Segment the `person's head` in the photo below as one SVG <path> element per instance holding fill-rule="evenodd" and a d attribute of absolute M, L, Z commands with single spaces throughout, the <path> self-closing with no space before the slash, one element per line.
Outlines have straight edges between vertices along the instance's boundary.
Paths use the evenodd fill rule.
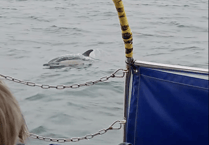
<path fill-rule="evenodd" d="M 28 135 L 27 131 L 27 127 L 26 125 L 19 106 L 17 101 L 13 96 L 12 94 L 3 82 L 0 79 L 0 145 L 15 145 L 16 142 L 19 141 L 23 143 L 25 143 L 24 142 Z"/>

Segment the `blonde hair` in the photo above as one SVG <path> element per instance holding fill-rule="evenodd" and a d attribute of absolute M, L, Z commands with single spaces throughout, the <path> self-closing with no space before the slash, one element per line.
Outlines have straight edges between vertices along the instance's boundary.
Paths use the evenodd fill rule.
<path fill-rule="evenodd" d="M 21 143 L 25 143 L 24 142 L 28 135 L 27 131 L 27 127 L 25 123 L 24 119 L 21 113 L 21 111 L 19 105 L 17 101 L 13 96 L 6 85 L 0 80 L 0 145 L 15 145 L 18 140 L 18 136 Z"/>

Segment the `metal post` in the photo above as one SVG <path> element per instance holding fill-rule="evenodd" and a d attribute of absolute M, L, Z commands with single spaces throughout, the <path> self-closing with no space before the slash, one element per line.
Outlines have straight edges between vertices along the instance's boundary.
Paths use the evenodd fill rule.
<path fill-rule="evenodd" d="M 128 116 L 129 101 L 130 89 L 131 73 L 131 68 L 128 64 L 127 67 L 128 72 L 126 73 L 125 82 L 125 86 L 124 101 L 124 119 L 127 120 Z M 128 123 L 124 124 L 123 138 L 123 142 L 126 142 L 126 134 L 127 124 Z M 134 60 L 131 58 L 127 58 L 127 62 L 130 63 Z"/>

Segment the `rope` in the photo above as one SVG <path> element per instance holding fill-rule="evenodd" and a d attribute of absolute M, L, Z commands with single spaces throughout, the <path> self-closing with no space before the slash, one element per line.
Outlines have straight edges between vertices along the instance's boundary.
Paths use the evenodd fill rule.
<path fill-rule="evenodd" d="M 122 33 L 122 37 L 125 45 L 125 49 L 127 51 L 125 51 L 127 59 L 128 58 L 132 58 L 133 56 L 133 47 L 132 43 L 133 43 L 132 33 L 130 28 L 128 22 L 124 8 L 124 6 L 122 0 L 113 0 L 114 3 L 117 11 L 118 13 L 118 15 L 120 22 Z"/>

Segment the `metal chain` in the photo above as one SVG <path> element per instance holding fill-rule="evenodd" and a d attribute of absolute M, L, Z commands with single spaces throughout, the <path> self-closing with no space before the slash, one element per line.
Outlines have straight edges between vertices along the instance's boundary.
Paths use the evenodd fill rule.
<path fill-rule="evenodd" d="M 12 78 L 14 77 L 7 76 L 0 74 L 0 77 L 2 77 L 6 79 L 7 80 L 22 84 L 33 87 L 39 87 L 43 89 L 47 89 L 54 88 L 60 90 L 67 88 L 71 88 L 74 89 L 79 88 L 85 86 L 90 86 L 96 84 L 100 82 L 104 82 L 110 79 L 111 78 L 123 78 L 128 71 L 123 69 L 119 69 L 114 72 L 114 73 L 109 76 L 103 77 L 98 80 L 94 81 L 90 81 L 82 84 L 75 84 L 67 86 L 68 85 L 55 85 L 57 86 L 52 85 L 48 85 L 38 84 L 31 82 L 23 81 L 18 79 Z M 122 74 L 121 75 L 117 75 L 121 70 L 122 72 Z"/>
<path fill-rule="evenodd" d="M 116 121 L 108 127 L 109 128 L 103 129 L 101 130 L 96 133 L 87 135 L 83 137 L 79 137 L 69 138 L 68 139 L 64 138 L 52 138 L 40 136 L 32 133 L 29 133 L 29 136 L 32 138 L 41 140 L 49 142 L 56 142 L 60 143 L 71 142 L 77 142 L 81 140 L 85 140 L 86 138 L 86 140 L 91 139 L 96 136 L 105 134 L 107 131 L 112 130 L 118 130 L 122 128 L 122 124 L 125 124 L 126 122 L 126 120 L 123 120 L 121 121 L 118 120 Z M 118 127 L 114 127 L 118 124 L 120 125 Z"/>

